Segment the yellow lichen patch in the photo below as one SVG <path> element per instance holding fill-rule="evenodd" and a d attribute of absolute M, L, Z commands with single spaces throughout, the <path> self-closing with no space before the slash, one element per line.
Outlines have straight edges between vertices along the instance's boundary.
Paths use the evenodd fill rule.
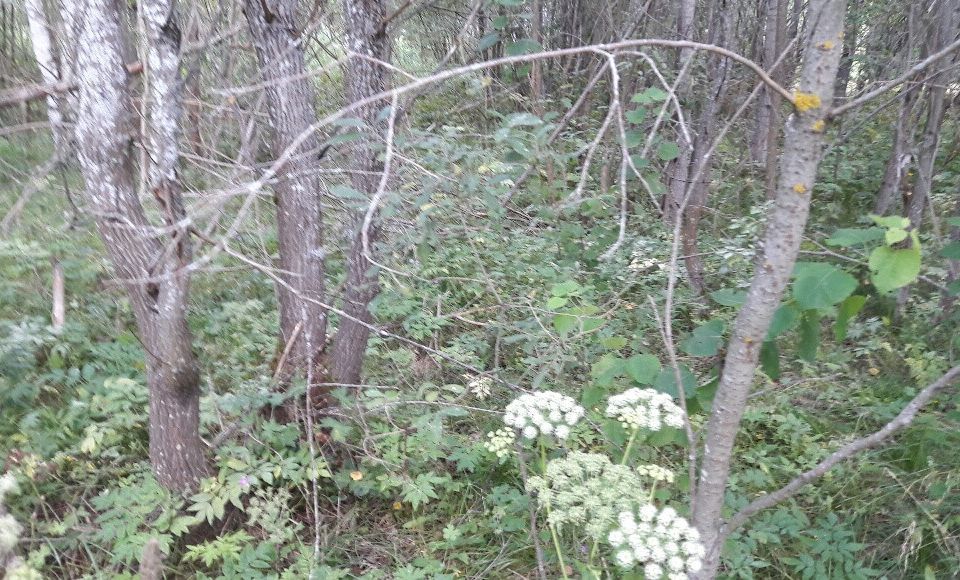
<path fill-rule="evenodd" d="M 818 108 L 821 106 L 821 100 L 818 95 L 810 93 L 796 92 L 794 96 L 794 104 L 796 109 L 801 113 L 810 110 Z"/>
<path fill-rule="evenodd" d="M 820 133 L 824 131 L 825 127 L 825 122 L 823 119 L 819 119 L 813 123 L 812 128 L 812 132 Z"/>
<path fill-rule="evenodd" d="M 807 188 L 804 184 L 798 183 L 793 186 L 793 191 L 798 194 L 802 194 L 806 193 L 807 189 Z"/>
<path fill-rule="evenodd" d="M 831 50 L 835 46 L 833 42 L 828 40 L 822 42 L 817 45 L 819 49 L 824 50 L 824 51 Z"/>

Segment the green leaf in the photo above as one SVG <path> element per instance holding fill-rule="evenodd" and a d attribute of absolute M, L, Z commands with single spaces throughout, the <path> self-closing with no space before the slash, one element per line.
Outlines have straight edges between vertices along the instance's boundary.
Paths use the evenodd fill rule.
<path fill-rule="evenodd" d="M 683 341 L 680 346 L 683 351 L 692 356 L 702 357 L 716 355 L 723 341 L 723 336 L 725 329 L 725 325 L 723 321 L 715 319 L 699 326 L 694 330 L 692 335 Z"/>
<path fill-rule="evenodd" d="M 800 358 L 809 362 L 815 361 L 820 339 L 820 315 L 818 311 L 813 309 L 804 311 L 801 318 L 800 331 L 800 337 L 798 348 Z"/>
<path fill-rule="evenodd" d="M 508 26 L 510 22 L 510 18 L 505 15 L 500 15 L 492 20 L 492 27 L 498 30 L 502 30 Z"/>
<path fill-rule="evenodd" d="M 577 282 L 573 280 L 569 280 L 555 284 L 551 289 L 551 295 L 561 297 L 578 294 L 581 288 Z"/>
<path fill-rule="evenodd" d="M 795 304 L 791 303 L 782 304 L 775 312 L 768 331 L 767 340 L 771 340 L 784 333 L 795 328 L 799 320 L 800 311 Z"/>
<path fill-rule="evenodd" d="M 560 334 L 564 334 L 575 328 L 577 325 L 577 317 L 569 314 L 558 314 L 554 316 L 552 323 L 554 327 Z"/>
<path fill-rule="evenodd" d="M 836 322 L 834 326 L 834 336 L 837 341 L 841 341 L 845 340 L 849 321 L 859 313 L 867 300 L 866 296 L 857 295 L 853 295 L 845 299 L 839 308 Z"/>
<path fill-rule="evenodd" d="M 872 251 L 869 258 L 869 267 L 871 271 L 871 279 L 874 285 L 880 293 L 886 293 L 909 284 L 916 280 L 919 274 L 921 259 L 920 248 L 916 246 L 904 249 L 895 249 L 888 246 L 880 246 Z"/>
<path fill-rule="evenodd" d="M 746 291 L 726 288 L 710 293 L 710 296 L 714 301 L 723 306 L 734 307 L 742 306 L 746 298 Z"/>
<path fill-rule="evenodd" d="M 642 131 L 636 130 L 630 130 L 625 132 L 625 138 L 626 136 L 625 144 L 628 148 L 632 148 L 637 147 L 644 142 L 645 136 Z"/>
<path fill-rule="evenodd" d="M 554 310 L 561 307 L 565 306 L 569 300 L 565 297 L 561 296 L 553 296 L 546 302 L 546 308 L 550 310 Z"/>
<path fill-rule="evenodd" d="M 868 228 L 847 228 L 839 229 L 825 242 L 831 246 L 850 247 L 881 239 L 884 237 L 884 230 L 878 227 L 872 227 Z"/>
<path fill-rule="evenodd" d="M 792 291 L 793 295 L 801 309 L 822 309 L 830 307 L 842 301 L 856 289 L 857 281 L 853 276 L 830 264 L 815 262 L 803 262 L 797 263 L 794 273 L 796 277 Z"/>
<path fill-rule="evenodd" d="M 768 340 L 763 343 L 760 353 L 760 362 L 762 371 L 771 379 L 775 381 L 779 380 L 780 373 L 779 350 L 774 340 Z"/>
<path fill-rule="evenodd" d="M 476 47 L 476 51 L 480 52 L 488 49 L 494 46 L 500 42 L 501 38 L 498 32 L 491 32 L 483 37 L 479 40 Z"/>
<path fill-rule="evenodd" d="M 624 347 L 628 342 L 626 338 L 621 336 L 610 336 L 612 337 L 603 338 L 601 341 L 601 345 L 605 348 L 613 350 L 618 350 Z"/>
<path fill-rule="evenodd" d="M 509 115 L 506 119 L 505 125 L 508 127 L 527 126 L 538 126 L 543 124 L 542 119 L 535 115 L 527 112 L 522 112 Z"/>
<path fill-rule="evenodd" d="M 953 217 L 949 217 L 945 219 L 946 223 L 951 226 L 960 228 L 960 216 L 955 216 Z"/>
<path fill-rule="evenodd" d="M 659 144 L 657 152 L 661 160 L 666 161 L 671 161 L 677 158 L 680 154 L 680 148 L 676 143 L 665 141 Z"/>
<path fill-rule="evenodd" d="M 956 241 L 947 245 L 941 250 L 940 254 L 944 257 L 953 260 L 960 260 L 960 241 Z"/>
<path fill-rule="evenodd" d="M 358 140 L 362 137 L 361 133 L 355 131 L 351 131 L 336 135 L 327 141 L 325 144 L 329 146 L 346 143 Z"/>
<path fill-rule="evenodd" d="M 679 397 L 679 392 L 673 368 L 668 367 L 661 370 L 653 384 L 654 389 L 669 394 L 675 398 Z M 687 398 L 694 396 L 697 388 L 697 381 L 696 377 L 686 365 L 680 365 L 680 371 L 681 379 L 685 394 Z"/>
<path fill-rule="evenodd" d="M 606 386 L 610 384 L 614 378 L 623 374 L 625 369 L 625 360 L 613 354 L 607 353 L 591 366 L 591 375 L 596 383 Z"/>
<path fill-rule="evenodd" d="M 908 236 L 908 232 L 906 230 L 899 228 L 890 228 L 885 233 L 885 243 L 888 245 L 892 245 L 902 241 Z"/>
<path fill-rule="evenodd" d="M 648 104 L 657 102 L 661 102 L 667 99 L 669 95 L 661 89 L 656 87 L 650 87 L 639 93 L 634 95 L 631 99 L 632 102 L 640 104 Z"/>
<path fill-rule="evenodd" d="M 869 215 L 870 219 L 879 226 L 886 228 L 894 228 L 905 229 L 909 227 L 910 223 L 909 218 L 895 215 L 889 216 Z"/>
<path fill-rule="evenodd" d="M 508 43 L 505 49 L 505 54 L 508 56 L 518 56 L 526 54 L 530 54 L 538 52 L 542 50 L 541 44 L 532 39 L 521 39 L 514 42 Z"/>
<path fill-rule="evenodd" d="M 338 184 L 329 188 L 330 193 L 331 193 L 338 198 L 344 200 L 366 200 L 367 196 L 350 186 L 343 184 Z"/>
<path fill-rule="evenodd" d="M 512 7 L 521 6 L 525 0 L 494 0 L 499 4 L 503 6 Z"/>
<path fill-rule="evenodd" d="M 607 394 L 607 390 L 606 386 L 595 382 L 589 384 L 583 389 L 580 402 L 585 408 L 590 408 L 596 405 L 606 398 Z"/>
<path fill-rule="evenodd" d="M 624 367 L 628 375 L 636 382 L 640 384 L 651 384 L 656 378 L 661 369 L 660 361 L 655 356 L 648 354 L 639 354 L 631 357 L 625 361 Z"/>
<path fill-rule="evenodd" d="M 641 108 L 632 110 L 625 112 L 625 118 L 630 122 L 636 124 L 642 124 L 645 118 L 646 114 L 646 110 Z"/>

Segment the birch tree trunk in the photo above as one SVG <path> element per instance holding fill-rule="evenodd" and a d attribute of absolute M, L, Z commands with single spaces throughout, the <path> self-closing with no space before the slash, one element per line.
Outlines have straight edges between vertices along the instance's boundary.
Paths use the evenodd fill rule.
<path fill-rule="evenodd" d="M 353 318 L 342 317 L 333 345 L 330 371 L 334 382 L 352 384 L 360 383 L 363 360 L 370 331 L 368 326 L 373 319 L 368 307 L 379 292 L 377 273 L 365 254 L 362 234 L 363 212 L 352 216 L 351 246 L 347 258 L 347 276 L 343 310 Z M 344 0 L 344 11 L 346 22 L 347 47 L 352 54 L 346 72 L 346 102 L 353 103 L 385 90 L 387 85 L 385 69 L 378 61 L 387 61 L 389 46 L 386 31 L 381 27 L 386 11 L 384 0 Z M 383 168 L 372 140 L 378 137 L 376 129 L 384 124 L 376 119 L 383 104 L 373 104 L 359 108 L 357 114 L 366 124 L 370 138 L 357 142 L 352 151 L 351 183 L 354 189 L 372 197 L 376 192 Z M 379 237 L 379 227 L 375 220 L 366 234 L 371 246 Z"/>
<path fill-rule="evenodd" d="M 186 317 L 189 280 L 182 267 L 190 260 L 189 239 L 180 225 L 185 215 L 176 174 L 178 125 L 180 116 L 179 37 L 171 0 L 148 0 L 142 5 L 148 39 L 149 109 L 150 186 L 161 207 L 167 226 L 162 232 L 150 223 L 136 193 L 136 169 L 131 153 L 136 123 L 122 50 L 121 3 L 117 0 L 85 0 L 70 4 L 70 19 L 79 32 L 77 62 L 79 93 L 76 132 L 80 164 L 86 187 L 86 197 L 116 274 L 125 288 L 135 315 L 139 336 L 145 350 L 149 396 L 149 434 L 150 460 L 158 481 L 167 488 L 184 491 L 194 489 L 209 470 L 199 432 L 199 374 Z"/>
<path fill-rule="evenodd" d="M 290 286 L 277 285 L 282 343 L 285 348 L 300 325 L 299 341 L 303 348 L 289 351 L 296 354 L 290 371 L 311 361 L 315 362 L 326 341 L 326 311 L 315 302 L 324 300 L 324 262 L 321 183 L 316 168 L 321 143 L 314 131 L 279 170 L 274 187 L 276 204 L 281 277 Z M 307 73 L 303 45 L 297 26 L 297 0 L 245 0 L 244 10 L 255 46 L 267 97 L 272 133 L 272 149 L 274 157 L 280 157 L 291 143 L 316 122 L 316 98 L 312 79 Z M 308 344 L 311 352 L 305 352 Z"/>
<path fill-rule="evenodd" d="M 43 0 L 24 0 L 25 10 L 27 16 L 32 47 L 44 85 L 55 85 L 63 80 L 63 74 L 57 49 L 51 33 L 51 25 L 44 6 Z M 47 113 L 53 135 L 55 147 L 59 156 L 63 157 L 68 147 L 69 137 L 66 133 L 63 125 L 67 112 L 66 100 L 62 94 L 55 94 L 46 96 Z"/>
<path fill-rule="evenodd" d="M 722 523 L 724 500 L 735 441 L 753 382 L 761 345 L 791 277 L 809 212 L 812 191 L 825 140 L 822 122 L 832 97 L 840 56 L 846 1 L 842 0 L 810 0 L 807 22 L 812 23 L 808 35 L 799 85 L 800 105 L 786 123 L 784 151 L 781 160 L 775 205 L 770 214 L 760 256 L 746 300 L 736 319 L 706 432 L 703 457 L 693 504 L 693 522 L 700 532 L 708 552 L 701 578 L 712 578 L 716 572 L 723 540 Z"/>

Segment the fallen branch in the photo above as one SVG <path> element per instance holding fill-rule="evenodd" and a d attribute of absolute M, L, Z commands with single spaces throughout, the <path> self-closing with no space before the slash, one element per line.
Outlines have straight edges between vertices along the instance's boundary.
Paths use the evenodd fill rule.
<path fill-rule="evenodd" d="M 721 531 L 721 539 L 735 531 L 756 513 L 779 504 L 797 494 L 803 487 L 822 476 L 837 464 L 883 443 L 897 432 L 910 425 L 919 411 L 940 391 L 960 378 L 960 364 L 952 368 L 937 380 L 918 393 L 897 416 L 873 434 L 857 439 L 840 448 L 813 468 L 803 473 L 778 490 L 756 499 L 733 516 Z"/>

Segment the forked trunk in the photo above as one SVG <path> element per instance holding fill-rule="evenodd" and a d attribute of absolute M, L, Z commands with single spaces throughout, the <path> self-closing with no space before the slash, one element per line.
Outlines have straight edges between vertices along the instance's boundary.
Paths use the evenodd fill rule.
<path fill-rule="evenodd" d="M 77 59 L 79 94 L 76 134 L 87 199 L 116 273 L 129 296 L 146 356 L 149 409 L 150 460 L 159 483 L 173 490 L 193 490 L 210 471 L 199 434 L 199 375 L 186 316 L 189 280 L 183 268 L 190 259 L 189 239 L 180 225 L 184 212 L 175 172 L 178 153 L 176 141 L 180 114 L 178 36 L 172 5 L 164 0 L 149 0 L 143 7 L 149 45 L 150 111 L 151 188 L 161 207 L 169 233 L 161 233 L 149 222 L 137 194 L 134 163 L 131 154 L 136 124 L 122 51 L 121 3 L 117 0 L 88 0 L 68 4 L 68 24 L 78 32 Z"/>

